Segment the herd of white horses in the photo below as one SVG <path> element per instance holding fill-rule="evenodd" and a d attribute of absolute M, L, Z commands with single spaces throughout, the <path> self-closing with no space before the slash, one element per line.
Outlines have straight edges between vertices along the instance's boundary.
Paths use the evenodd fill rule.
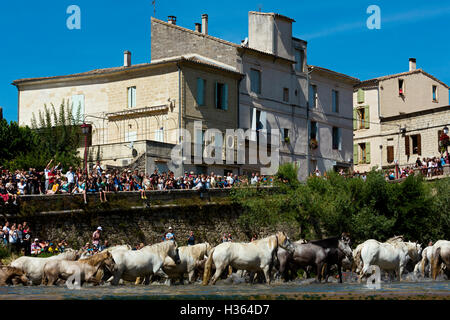
<path fill-rule="evenodd" d="M 280 274 L 280 265 L 282 254 L 286 257 L 285 262 L 295 267 L 295 261 L 301 261 L 296 267 L 316 272 L 319 281 L 323 278 L 328 279 L 328 273 L 333 264 L 338 264 L 341 277 L 341 267 L 355 271 L 359 274 L 360 281 L 371 274 L 373 266 L 377 266 L 383 271 L 401 280 L 407 264 L 414 263 L 415 267 L 413 272 L 417 275 L 428 276 L 434 279 L 442 272 L 447 274 L 450 269 L 450 241 L 440 240 L 433 245 L 423 249 L 419 243 L 404 241 L 403 237 L 394 237 L 383 243 L 372 239 L 358 245 L 355 249 L 351 250 L 349 237 L 336 237 L 336 246 L 330 245 L 330 241 L 323 240 L 313 241 L 291 241 L 283 231 L 274 235 L 247 243 L 226 242 L 213 247 L 207 242 L 195 245 L 178 247 L 176 241 L 168 241 L 146 246 L 139 250 L 134 250 L 128 245 L 114 246 L 88 257 L 85 252 L 69 249 L 61 254 L 46 258 L 24 256 L 15 260 L 8 266 L 0 266 L 0 284 L 49 285 L 64 284 L 68 281 L 78 281 L 80 286 L 86 283 L 108 283 L 115 285 L 126 282 L 138 284 L 147 284 L 156 280 L 163 281 L 167 284 L 186 278 L 191 284 L 201 279 L 203 285 L 214 284 L 222 277 L 230 276 L 233 270 L 242 276 L 249 276 L 251 283 L 258 275 L 269 284 L 276 274 Z"/>

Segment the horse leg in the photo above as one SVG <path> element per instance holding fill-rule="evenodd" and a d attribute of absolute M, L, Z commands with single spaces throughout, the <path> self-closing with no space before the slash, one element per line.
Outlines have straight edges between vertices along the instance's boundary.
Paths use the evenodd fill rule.
<path fill-rule="evenodd" d="M 339 279 L 339 283 L 342 283 L 342 273 L 341 264 L 339 263 L 337 264 Z"/>
<path fill-rule="evenodd" d="M 212 276 L 212 281 L 210 282 L 214 285 L 220 277 L 225 268 L 222 266 L 217 266 L 216 264 L 216 271 L 213 277 Z"/>
<path fill-rule="evenodd" d="M 322 278 L 322 273 L 324 265 L 324 263 L 318 263 L 317 266 L 317 274 L 316 278 L 319 283 L 321 282 Z"/>
<path fill-rule="evenodd" d="M 330 273 L 330 264 L 326 263 L 328 264 L 325 264 L 322 270 L 322 273 L 325 280 L 325 284 L 326 283 L 328 282 L 328 278 Z"/>
<path fill-rule="evenodd" d="M 270 266 L 267 266 L 263 268 L 264 276 L 265 274 L 266 283 L 269 284 L 271 283 L 271 277 L 270 270 Z"/>

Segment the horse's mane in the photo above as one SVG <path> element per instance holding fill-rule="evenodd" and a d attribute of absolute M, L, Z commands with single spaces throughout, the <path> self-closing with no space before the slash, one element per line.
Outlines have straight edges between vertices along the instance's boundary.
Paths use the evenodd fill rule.
<path fill-rule="evenodd" d="M 106 259 L 111 255 L 108 251 L 104 251 L 106 252 L 97 253 L 87 258 L 81 259 L 77 261 L 88 264 L 92 266 L 95 266 L 102 262 Z"/>
<path fill-rule="evenodd" d="M 404 239 L 403 235 L 399 235 L 401 236 L 395 236 L 386 240 L 387 243 L 391 243 L 400 242 L 404 241 Z"/>
<path fill-rule="evenodd" d="M 340 237 L 336 236 L 338 237 L 334 237 L 318 240 L 313 240 L 309 241 L 309 243 L 317 245 L 323 247 L 337 246 Z"/>
<path fill-rule="evenodd" d="M 273 235 L 260 239 L 255 240 L 249 243 L 254 244 L 255 244 L 255 245 L 261 242 L 264 242 L 269 240 L 270 238 L 275 237 L 276 237 L 276 235 Z"/>
<path fill-rule="evenodd" d="M 170 241 L 166 241 L 158 243 L 152 245 L 148 245 L 141 249 L 142 250 L 144 249 L 149 250 L 153 252 L 155 251 L 158 252 L 164 250 L 168 250 L 170 246 L 175 245 L 176 245 L 176 242 L 172 240 L 168 240 Z"/>

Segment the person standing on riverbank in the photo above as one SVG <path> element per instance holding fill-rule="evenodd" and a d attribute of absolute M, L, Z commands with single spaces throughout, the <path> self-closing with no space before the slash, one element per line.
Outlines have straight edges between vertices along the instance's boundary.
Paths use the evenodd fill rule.
<path fill-rule="evenodd" d="M 187 240 L 188 247 L 189 246 L 195 245 L 195 239 L 193 231 L 190 231 L 190 234 Z"/>
<path fill-rule="evenodd" d="M 165 237 L 165 241 L 167 241 L 171 240 L 175 241 L 175 236 L 173 232 L 173 228 L 171 227 L 169 227 L 168 232 L 169 233 L 166 233 Z"/>
<path fill-rule="evenodd" d="M 93 232 L 92 240 L 93 246 L 96 248 L 100 247 L 99 246 L 101 235 L 102 228 L 100 225 L 94 233 Z"/>

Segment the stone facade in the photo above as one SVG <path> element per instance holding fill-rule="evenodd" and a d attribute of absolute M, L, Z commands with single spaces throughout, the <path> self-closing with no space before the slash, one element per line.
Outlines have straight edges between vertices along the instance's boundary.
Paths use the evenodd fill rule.
<path fill-rule="evenodd" d="M 353 119 L 354 136 L 353 157 L 356 171 L 365 172 L 375 168 L 389 167 L 393 166 L 396 160 L 402 166 L 414 163 L 418 155 L 412 151 L 413 147 L 410 140 L 411 148 L 409 158 L 406 154 L 405 138 L 400 129 L 406 129 L 406 136 L 421 134 L 421 157 L 433 157 L 439 155 L 437 131 L 448 125 L 449 95 L 449 87 L 438 79 L 420 69 L 415 69 L 415 59 L 413 65 L 410 60 L 410 70 L 403 73 L 381 77 L 364 81 L 355 87 L 353 95 Z M 433 90 L 435 90 L 435 95 L 433 100 Z"/>

